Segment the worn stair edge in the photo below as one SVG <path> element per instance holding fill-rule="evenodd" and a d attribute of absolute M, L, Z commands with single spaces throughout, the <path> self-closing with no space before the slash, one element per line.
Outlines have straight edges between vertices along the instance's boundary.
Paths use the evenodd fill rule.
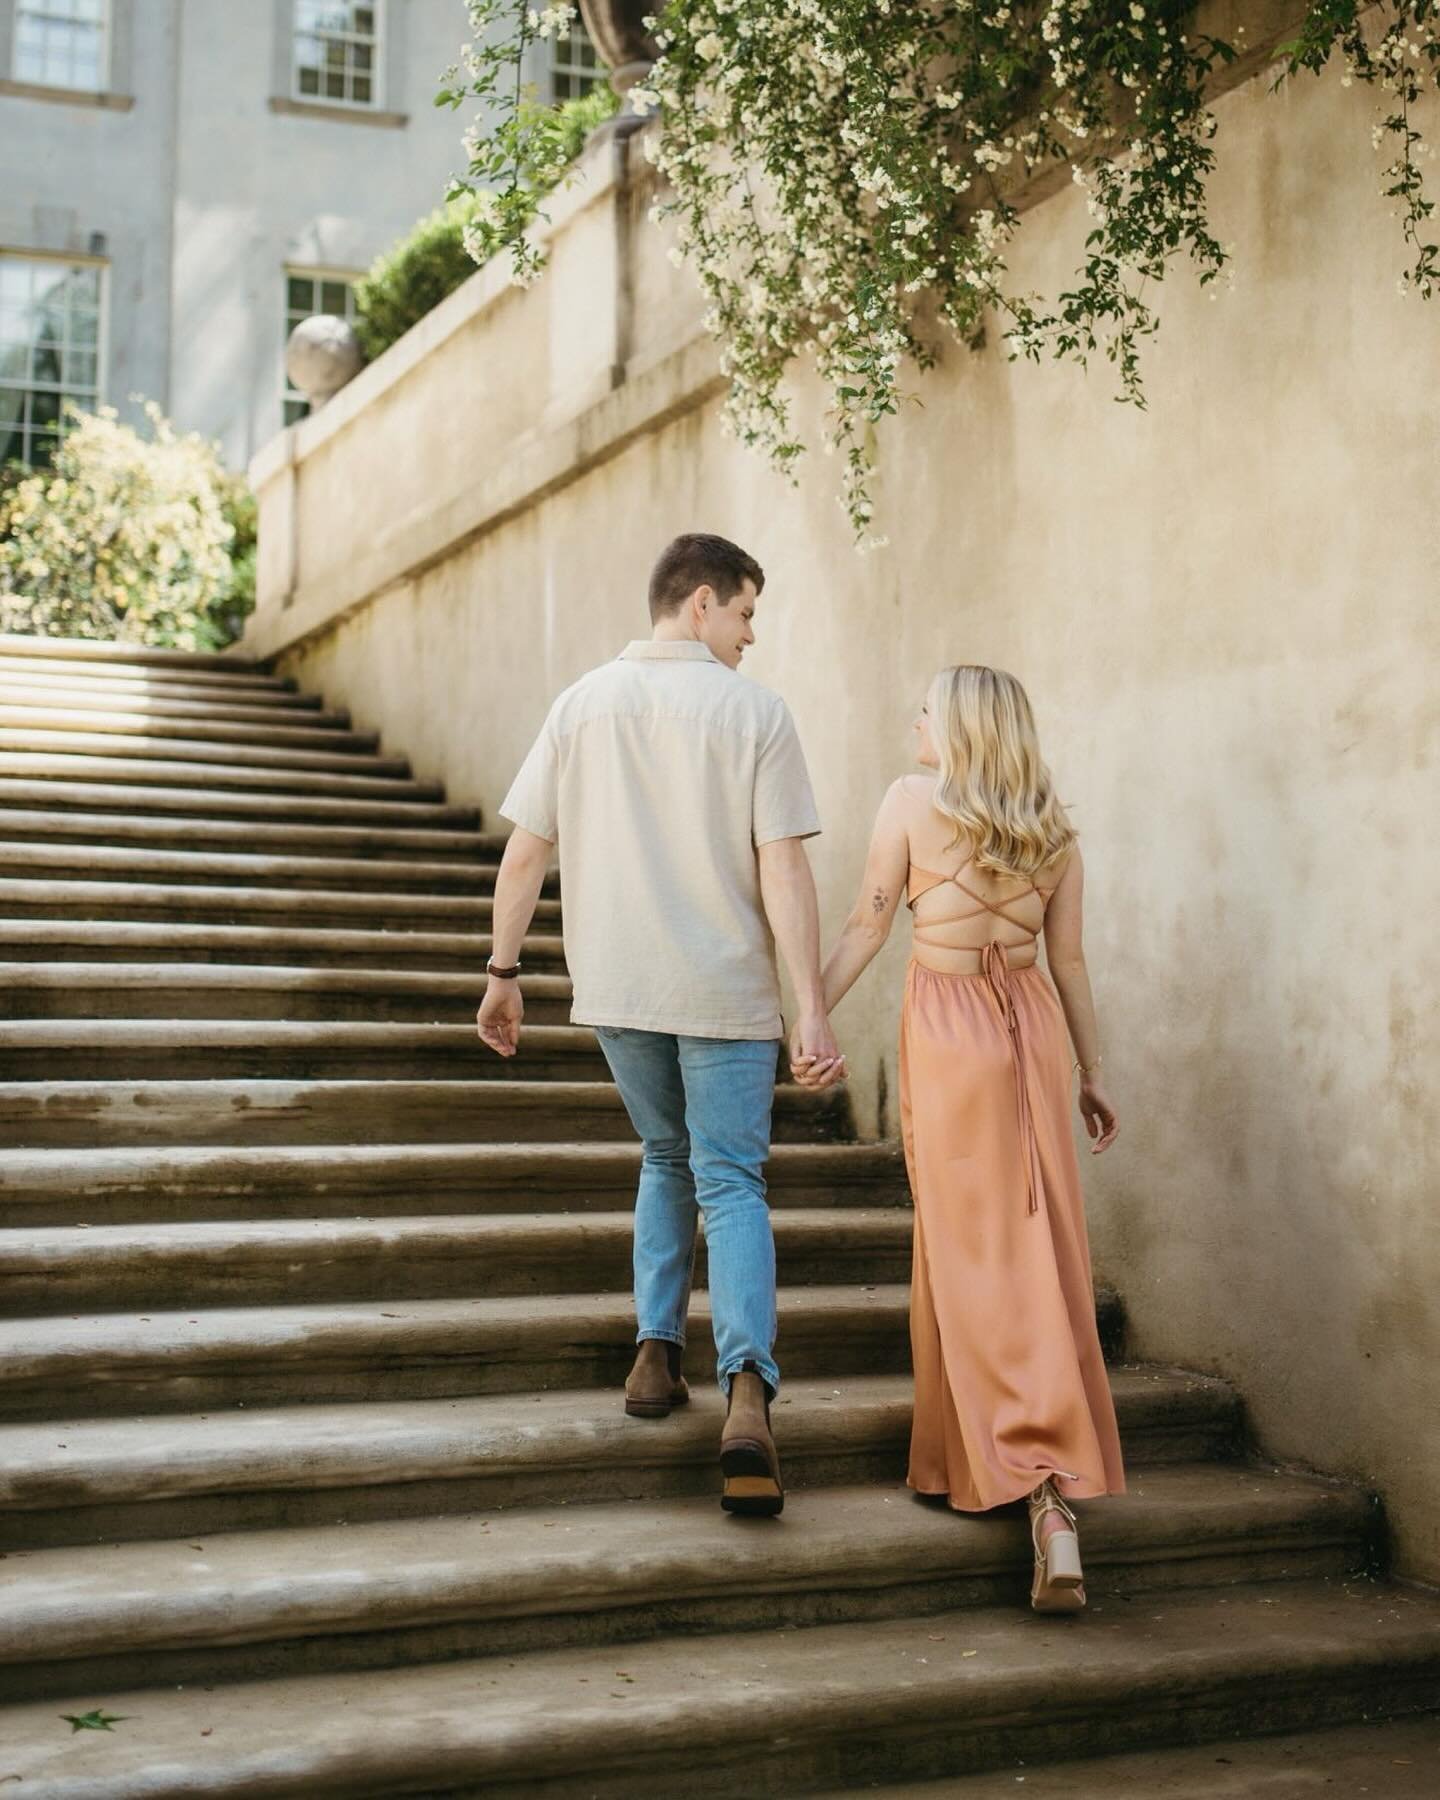
<path fill-rule="evenodd" d="M 31 842 L 47 839 L 94 842 L 101 845 L 151 847 L 206 846 L 278 853 L 307 851 L 333 856 L 498 858 L 503 852 L 507 837 L 470 830 L 448 831 L 435 829 L 205 818 L 25 810 L 0 807 L 0 836 Z"/>
<path fill-rule="evenodd" d="M 13 1148 L 89 1147 L 99 1141 L 118 1148 L 171 1143 L 195 1146 L 346 1143 L 522 1143 L 634 1139 L 618 1092 L 608 1082 L 525 1079 L 526 1065 L 516 1059 L 505 1080 L 360 1080 L 288 1081 L 283 1079 L 0 1082 L 0 1141 Z M 813 1142 L 853 1136 L 850 1107 L 842 1088 L 816 1093 L 791 1085 L 778 1086 L 771 1134 L 777 1142 Z"/>
<path fill-rule="evenodd" d="M 187 762 L 164 758 L 107 757 L 101 754 L 42 753 L 0 748 L 0 775 L 44 782 L 139 785 L 155 788 L 161 800 L 168 791 L 193 792 L 220 799 L 235 793 L 373 798 L 398 806 L 443 802 L 444 784 L 388 774 L 317 773 L 286 767 L 246 767 L 220 761 Z"/>
<path fill-rule="evenodd" d="M 422 1079 L 430 1074 L 452 1080 L 487 1083 L 510 1081 L 518 1060 L 498 1057 L 479 1041 L 474 1024 L 318 1020 L 301 1022 L 267 1018 L 61 1018 L 13 1018 L 0 1036 L 0 1081 L 130 1078 L 152 1077 L 159 1081 L 243 1078 L 368 1078 Z M 609 1082 L 609 1067 L 590 1028 L 556 1024 L 526 1024 L 519 1049 L 529 1077 Z"/>
<path fill-rule="evenodd" d="M 45 666 L 24 663 L 0 654 L 0 686 L 22 693 L 102 695 L 148 701 L 154 699 L 195 699 L 227 703 L 236 698 L 247 705 L 306 712 L 324 710 L 321 695 L 297 692 L 293 683 L 278 682 L 275 677 L 226 675 L 205 672 L 90 669 L 60 664 Z"/>
<path fill-rule="evenodd" d="M 61 870 L 76 883 L 124 877 L 132 881 L 159 880 L 185 886 L 267 885 L 299 892 L 333 890 L 343 893 L 357 885 L 407 898 L 412 887 L 436 899 L 435 889 L 490 895 L 493 890 L 499 855 L 493 861 L 391 860 L 339 856 L 167 850 L 25 841 L 0 838 L 0 873 L 15 879 L 23 872 L 53 876 Z M 544 892 L 558 893 L 558 877 L 547 876 Z"/>
<path fill-rule="evenodd" d="M 0 1540 L 7 1549 L 400 1517 L 552 1503 L 562 1491 L 590 1503 L 714 1493 L 716 1444 L 724 1407 L 718 1392 L 697 1382 L 689 1405 L 659 1423 L 625 1416 L 618 1383 L 608 1391 L 569 1389 L 492 1396 L 237 1408 L 113 1418 L 73 1416 L 84 1396 L 71 1392 L 69 1413 L 36 1422 L 0 1424 Z M 896 1478 L 904 1474 L 911 1425 L 912 1383 L 907 1374 L 827 1374 L 816 1378 L 784 1376 L 773 1414 L 789 1489 Z M 1241 1409 L 1233 1388 L 1217 1379 L 1162 1368 L 1114 1366 L 1108 1371 L 1129 1470 L 1237 1457 Z"/>
<path fill-rule="evenodd" d="M 513 1800 L 523 1793 L 615 1800 L 677 1790 L 703 1797 L 797 1793 L 843 1780 L 959 1773 L 1030 1757 L 1118 1750 L 1333 1723 L 1431 1706 L 1440 1669 L 1440 1613 L 1434 1603 L 1366 1583 L 1331 1580 L 1174 1595 L 1117 1631 L 1108 1610 L 1035 1631 L 1010 1607 L 931 1614 L 922 1634 L 910 1620 L 715 1635 L 627 1646 L 621 1675 L 609 1646 L 424 1665 L 413 1669 L 231 1684 L 213 1694 L 152 1688 L 106 1696 L 107 1709 L 129 1720 L 129 1732 L 56 1734 L 53 1702 L 11 1707 L 0 1718 L 7 1767 L 48 1800 L 154 1800 L 193 1795 L 471 1794 Z"/>
<path fill-rule="evenodd" d="M 388 958 L 380 968 L 251 965 L 214 959 L 161 965 L 36 961 L 0 965 L 0 1005 L 11 1019 L 62 1021 L 124 1020 L 152 1014 L 170 1021 L 231 1022 L 253 1021 L 295 1025 L 348 1024 L 472 1026 L 486 985 L 482 959 L 471 956 L 462 968 L 450 972 L 404 967 L 402 959 Z M 520 978 L 527 1027 L 569 1027 L 573 992 L 568 975 L 527 973 Z M 10 971 L 42 970 L 48 979 L 28 980 Z M 148 966 L 154 974 L 151 986 L 134 977 Z M 258 977 L 250 984 L 241 979 L 254 971 Z M 106 980 L 112 970 L 123 979 Z"/>
<path fill-rule="evenodd" d="M 8 1321 L 0 1347 L 0 1419 L 32 1419 L 81 1410 L 96 1416 L 127 1411 L 173 1411 L 228 1404 L 279 1405 L 299 1395 L 332 1400 L 478 1395 L 621 1383 L 633 1357 L 635 1323 L 629 1294 L 583 1293 L 513 1297 L 352 1301 L 296 1305 L 57 1315 Z M 909 1366 L 908 1286 L 877 1284 L 781 1288 L 777 1297 L 781 1357 L 794 1374 L 894 1372 Z M 715 1371 L 707 1293 L 695 1291 L 688 1362 L 701 1380 Z"/>
<path fill-rule="evenodd" d="M 1018 1760 L 982 1774 L 897 1785 L 886 1783 L 830 1790 L 813 1800 L 1015 1800 L 1022 1782 L 1025 1800 L 1202 1800 L 1359 1800 L 1432 1800 L 1440 1790 L 1440 1711 L 1387 1721 L 1249 1738 L 1230 1735 L 1180 1749 L 1151 1750 L 1057 1762 Z"/>
<path fill-rule="evenodd" d="M 175 716 L 143 709 L 126 712 L 79 706 L 9 705 L 0 700 L 0 732 L 42 735 L 75 733 L 85 737 L 102 736 L 125 740 L 132 738 L 241 749 L 261 747 L 359 755 L 374 755 L 379 744 L 379 733 L 323 728 L 310 722 L 253 724 L 190 716 Z"/>
<path fill-rule="evenodd" d="M 14 682 L 0 671 L 0 712 L 10 723 L 25 721 L 11 717 L 28 711 L 102 717 L 121 713 L 133 719 L 269 725 L 280 727 L 348 732 L 352 724 L 347 711 L 300 706 L 297 696 L 263 700 L 221 693 L 206 695 L 146 692 L 139 693 L 89 688 Z"/>
<path fill-rule="evenodd" d="M 28 1228 L 43 1224 L 159 1222 L 363 1215 L 393 1217 L 450 1205 L 475 1213 L 523 1211 L 532 1216 L 626 1208 L 633 1201 L 640 1164 L 639 1144 L 573 1143 L 535 1144 L 197 1148 L 37 1150 L 0 1149 L 0 1226 Z M 773 1147 L 766 1171 L 772 1206 L 885 1205 L 908 1208 L 909 1191 L 903 1162 L 893 1144 L 781 1144 Z"/>
<path fill-rule="evenodd" d="M 88 756 L 96 761 L 134 759 L 177 761 L 207 768 L 213 767 L 290 770 L 297 773 L 314 772 L 346 773 L 373 778 L 387 775 L 403 781 L 411 774 L 407 758 L 350 751 L 274 747 L 252 742 L 205 742 L 166 736 L 158 732 L 130 735 L 119 732 L 90 732 L 28 726 L 0 725 L 0 750 L 35 754 L 46 751 Z"/>
<path fill-rule="evenodd" d="M 400 1219 L 315 1219 L 19 1228 L 0 1233 L 0 1316 L 13 1318 L 71 1311 L 283 1305 L 302 1293 L 307 1301 L 466 1298 L 629 1290 L 632 1284 L 632 1214 L 618 1210 L 610 1213 L 437 1215 L 415 1214 Z M 909 1280 L 911 1213 L 898 1208 L 853 1207 L 776 1213 L 773 1231 L 781 1281 L 787 1284 Z M 696 1279 L 707 1267 L 702 1244 Z"/>
<path fill-rule="evenodd" d="M 978 1517 L 922 1504 L 900 1483 L 822 1488 L 791 1496 L 782 1529 L 755 1532 L 737 1559 L 735 1525 L 709 1497 L 675 1501 L 542 1506 L 502 1513 L 268 1531 L 10 1555 L 0 1627 L 0 1702 L 175 1679 L 186 1683 L 394 1666 L 459 1654 L 511 1655 L 568 1645 L 632 1642 L 687 1634 L 907 1617 L 1022 1602 L 1028 1593 L 1031 1554 L 1028 1525 L 1017 1507 Z M 1369 1506 L 1364 1493 L 1314 1479 L 1203 1464 L 1143 1471 L 1129 1495 L 1084 1504 L 1081 1520 L 1089 1604 L 1236 1581 L 1296 1581 L 1361 1572 L 1369 1552 Z"/>
<path fill-rule="evenodd" d="M 482 968 L 493 944 L 489 933 L 476 933 L 227 925 L 111 920 L 0 919 L 0 957 L 27 959 L 43 966 L 52 959 L 71 969 L 140 963 L 159 953 L 168 962 L 186 966 L 273 966 L 330 972 L 404 972 L 407 964 L 415 974 L 469 975 Z M 527 971 L 564 973 L 564 939 L 552 933 L 538 932 L 524 938 L 521 955 Z"/>
<path fill-rule="evenodd" d="M 322 928 L 342 928 L 355 918 L 385 922 L 384 928 L 398 932 L 445 920 L 451 930 L 484 930 L 492 920 L 492 896 L 484 893 L 443 895 L 317 889 L 184 885 L 138 880 L 29 880 L 0 876 L 0 903 L 13 919 L 38 913 L 47 918 L 142 920 L 144 915 L 175 916 L 183 923 L 194 914 L 236 920 L 240 915 L 257 914 L 289 924 L 299 922 Z M 561 917 L 559 899 L 540 899 L 535 912 L 536 923 L 553 924 Z"/>
<path fill-rule="evenodd" d="M 0 633 L 0 656 L 110 666 L 127 664 L 142 669 L 174 668 L 267 676 L 266 666 L 261 660 L 235 652 L 201 652 L 161 649 L 115 641 L 5 633 Z"/>
<path fill-rule="evenodd" d="M 49 779 L 23 779 L 0 774 L 0 825 L 11 812 L 35 809 L 76 813 L 113 810 L 181 821 L 191 817 L 315 822 L 343 826 L 474 833 L 479 830 L 479 811 L 473 807 L 405 801 L 366 800 L 223 791 L 212 787 L 170 787 Z"/>

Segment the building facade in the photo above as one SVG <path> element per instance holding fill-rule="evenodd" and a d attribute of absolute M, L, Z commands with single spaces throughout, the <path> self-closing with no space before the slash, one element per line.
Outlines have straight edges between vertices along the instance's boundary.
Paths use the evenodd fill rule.
<path fill-rule="evenodd" d="M 455 61 L 468 30 L 464 0 L 160 0 L 0 0 L 0 460 L 46 458 L 65 400 L 112 404 L 130 418 L 152 399 L 182 427 L 218 439 L 229 464 L 241 469 L 259 446 L 306 409 L 284 380 L 283 346 L 296 320 L 314 311 L 351 312 L 353 285 L 379 253 L 442 200 L 447 176 L 461 165 L 464 115 L 432 105 L 441 72 Z M 534 45 L 527 78 L 557 101 L 581 92 L 593 78 L 594 56 L 578 25 L 567 38 Z"/>

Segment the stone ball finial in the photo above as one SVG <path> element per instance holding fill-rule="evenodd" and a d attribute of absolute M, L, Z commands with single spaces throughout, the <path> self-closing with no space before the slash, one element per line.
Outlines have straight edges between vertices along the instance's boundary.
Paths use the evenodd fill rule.
<path fill-rule="evenodd" d="M 612 86 L 622 97 L 647 74 L 659 56 L 659 48 L 642 21 L 659 9 L 654 0 L 579 0 L 580 12 L 587 31 L 609 71 Z"/>
<path fill-rule="evenodd" d="M 293 330 L 287 344 L 285 358 L 286 373 L 293 385 L 302 393 L 313 408 L 319 408 L 354 377 L 364 365 L 364 357 L 355 332 L 347 321 L 335 315 L 318 314 L 305 318 Z"/>

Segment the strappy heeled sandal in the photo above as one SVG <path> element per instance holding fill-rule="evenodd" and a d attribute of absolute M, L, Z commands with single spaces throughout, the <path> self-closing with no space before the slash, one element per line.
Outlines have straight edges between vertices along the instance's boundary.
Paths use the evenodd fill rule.
<path fill-rule="evenodd" d="M 1031 1596 L 1032 1609 L 1046 1613 L 1071 1613 L 1080 1611 L 1086 1604 L 1075 1514 L 1055 1489 L 1052 1479 L 1048 1477 L 1027 1497 L 1035 1556 Z M 1067 1526 L 1052 1531 L 1042 1539 L 1042 1526 L 1046 1515 L 1055 1511 L 1063 1516 Z"/>

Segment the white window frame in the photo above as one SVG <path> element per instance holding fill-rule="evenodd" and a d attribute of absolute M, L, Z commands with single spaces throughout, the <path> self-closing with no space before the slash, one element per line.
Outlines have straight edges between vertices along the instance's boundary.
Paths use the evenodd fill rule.
<path fill-rule="evenodd" d="M 10 75 L 15 80 L 29 85 L 51 87 L 58 91 L 102 94 L 110 90 L 114 36 L 114 0 L 102 0 L 99 19 L 95 21 L 75 21 L 51 12 L 46 0 L 13 0 L 12 35 L 10 62 Z M 56 83 L 43 80 L 32 74 L 22 73 L 19 65 L 20 47 L 20 25 L 26 12 L 64 24 L 82 23 L 95 25 L 99 33 L 100 43 L 95 86 L 77 86 L 69 82 Z"/>
<path fill-rule="evenodd" d="M 364 272 L 327 267 L 311 267 L 287 264 L 284 269 L 284 344 L 288 345 L 289 337 L 300 317 L 312 316 L 316 308 L 312 306 L 310 313 L 302 314 L 292 322 L 292 312 L 289 296 L 289 283 L 293 280 L 308 280 L 315 288 L 326 282 L 344 283 L 347 295 L 345 318 L 353 324 L 355 318 L 354 297 L 357 284 L 364 279 Z M 284 366 L 284 354 L 282 345 L 281 388 L 281 426 L 287 426 L 309 415 L 309 404 L 304 394 L 292 386 Z M 304 406 L 306 410 L 293 419 L 286 415 L 292 405 Z"/>
<path fill-rule="evenodd" d="M 565 34 L 557 34 L 549 40 L 548 77 L 552 104 L 559 105 L 570 99 L 582 98 L 607 79 L 608 72 L 596 49 L 594 68 L 562 57 L 561 52 L 570 50 L 573 32 L 579 31 L 594 49 L 578 10 Z M 566 76 L 581 83 L 579 94 L 560 95 L 557 91 L 557 79 Z"/>
<path fill-rule="evenodd" d="M 302 92 L 300 83 L 301 71 L 297 50 L 299 36 L 322 36 L 314 31 L 302 31 L 299 19 L 300 0 L 291 0 L 289 56 L 291 97 L 300 104 L 334 108 L 363 113 L 382 111 L 385 104 L 388 10 L 387 0 L 370 0 L 374 15 L 375 32 L 369 40 L 351 32 L 325 34 L 345 38 L 353 42 L 369 42 L 372 50 L 371 79 L 371 99 L 363 100 Z M 346 0 L 346 4 L 355 4 L 357 0 Z"/>
<path fill-rule="evenodd" d="M 65 270 L 92 269 L 97 271 L 97 305 L 98 313 L 94 351 L 96 359 L 94 385 L 77 394 L 77 383 L 64 381 L 63 344 L 61 378 L 59 384 L 45 383 L 37 385 L 27 378 L 23 384 L 17 383 L 26 393 L 55 392 L 84 400 L 90 409 L 97 409 L 105 403 L 109 326 L 109 266 L 103 259 L 0 246 L 0 263 L 48 264 Z M 22 428 L 22 450 L 28 452 L 32 446 Z M 64 435 L 63 403 L 57 440 Z"/>

